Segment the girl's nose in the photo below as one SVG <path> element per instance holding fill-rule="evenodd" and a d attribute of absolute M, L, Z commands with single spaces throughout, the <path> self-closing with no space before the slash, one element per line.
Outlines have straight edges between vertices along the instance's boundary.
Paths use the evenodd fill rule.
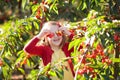
<path fill-rule="evenodd" d="M 55 33 L 54 32 L 54 37 L 58 37 L 59 36 Z"/>

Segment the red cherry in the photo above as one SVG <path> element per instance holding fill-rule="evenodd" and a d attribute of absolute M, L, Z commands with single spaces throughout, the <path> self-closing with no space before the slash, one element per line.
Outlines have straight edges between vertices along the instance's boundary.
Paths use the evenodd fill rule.
<path fill-rule="evenodd" d="M 55 35 L 52 33 L 50 34 L 48 34 L 47 37 L 51 38 Z"/>
<path fill-rule="evenodd" d="M 82 27 L 82 30 L 85 31 L 88 29 L 86 27 Z"/>
<path fill-rule="evenodd" d="M 10 0 L 5 0 L 6 2 L 10 2 Z"/>
<path fill-rule="evenodd" d="M 3 61 L 1 59 L 0 61 L 0 66 L 2 66 L 3 65 Z"/>
<path fill-rule="evenodd" d="M 41 19 L 39 15 L 36 15 L 36 17 L 37 19 Z"/>
<path fill-rule="evenodd" d="M 32 56 L 28 55 L 26 57 L 27 59 L 31 57 Z"/>
<path fill-rule="evenodd" d="M 117 34 L 114 35 L 114 40 L 117 41 L 119 40 L 119 35 Z"/>
<path fill-rule="evenodd" d="M 68 30 L 73 34 L 75 33 L 75 30 L 73 29 Z"/>
<path fill-rule="evenodd" d="M 90 54 L 92 55 L 87 55 L 87 58 L 96 58 L 97 55 L 95 54 Z"/>
<path fill-rule="evenodd" d="M 0 51 L 3 47 L 3 45 L 0 45 Z"/>
<path fill-rule="evenodd" d="M 84 64 L 86 63 L 86 60 L 84 56 L 83 58 L 79 57 L 79 61 L 82 61 L 80 62 Z M 82 59 L 83 60 L 81 60 L 81 59 Z"/>
<path fill-rule="evenodd" d="M 103 48 L 101 44 L 99 43 L 96 48 L 98 50 L 103 50 Z"/>
<path fill-rule="evenodd" d="M 105 59 L 102 59 L 102 63 L 106 62 L 105 61 Z"/>
<path fill-rule="evenodd" d="M 27 58 L 25 58 L 21 63 L 21 65 L 23 65 L 27 64 Z"/>
<path fill-rule="evenodd" d="M 83 50 L 83 47 L 84 46 L 80 45 L 78 50 L 79 52 L 82 48 Z"/>
<path fill-rule="evenodd" d="M 93 50 L 92 54 L 93 53 L 94 54 L 98 54 L 98 50 L 97 49 Z"/>
<path fill-rule="evenodd" d="M 106 21 L 103 19 L 100 20 L 101 24 L 102 23 Z"/>
<path fill-rule="evenodd" d="M 58 31 L 56 32 L 57 36 L 62 36 L 64 34 L 60 31 Z"/>
<path fill-rule="evenodd" d="M 112 61 L 106 56 L 102 58 L 102 63 L 107 63 L 108 65 L 112 63 Z"/>
<path fill-rule="evenodd" d="M 33 3 L 33 4 L 37 4 L 38 2 L 38 0 L 34 0 Z"/>
<path fill-rule="evenodd" d="M 89 42 L 87 45 L 86 43 L 86 47 L 89 47 L 90 46 Z"/>
<path fill-rule="evenodd" d="M 89 72 L 93 72 L 94 69 L 92 67 L 88 67 L 89 71 Z"/>
<path fill-rule="evenodd" d="M 79 69 L 77 73 L 80 75 L 81 75 L 87 72 L 85 69 L 80 69 L 80 71 Z"/>

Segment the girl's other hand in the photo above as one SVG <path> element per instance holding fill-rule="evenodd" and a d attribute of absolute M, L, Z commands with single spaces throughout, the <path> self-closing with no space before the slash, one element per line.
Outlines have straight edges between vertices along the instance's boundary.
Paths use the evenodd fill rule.
<path fill-rule="evenodd" d="M 66 35 L 70 35 L 71 33 L 68 29 L 67 27 L 60 27 L 59 30 L 61 31 Z"/>

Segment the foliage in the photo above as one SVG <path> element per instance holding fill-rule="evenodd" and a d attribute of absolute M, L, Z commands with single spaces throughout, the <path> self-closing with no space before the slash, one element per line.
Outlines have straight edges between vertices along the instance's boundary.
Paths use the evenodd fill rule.
<path fill-rule="evenodd" d="M 0 3 L 0 24 L 1 22 L 0 29 L 0 58 L 1 56 L 0 63 L 0 78 L 8 80 L 12 78 L 12 75 L 16 72 L 20 72 L 20 74 L 22 74 L 24 79 L 28 79 L 39 80 L 43 79 L 48 80 L 48 75 L 53 76 L 58 76 L 61 80 L 63 77 L 64 73 L 62 69 L 63 68 L 67 69 L 66 66 L 62 65 L 62 62 L 67 61 L 69 58 L 62 60 L 55 64 L 52 68 L 49 64 L 45 67 L 41 66 L 41 58 L 37 57 L 38 56 L 31 57 L 26 55 L 22 50 L 24 46 L 34 35 L 38 34 L 41 28 L 43 23 L 50 20 L 54 20 L 59 21 L 57 20 L 63 19 L 67 21 L 70 26 L 70 31 L 72 31 L 75 35 L 69 46 L 69 48 L 73 47 L 74 45 L 74 52 L 73 52 L 71 57 L 73 60 L 74 67 L 75 71 L 75 80 L 97 80 L 95 79 L 108 80 L 115 79 L 119 78 L 120 74 L 120 66 L 119 62 L 120 48 L 120 20 L 119 11 L 120 1 L 118 0 L 17 0 L 1 0 Z M 61 64 L 61 68 L 57 69 L 56 70 L 56 65 L 58 65 Z M 27 68 L 31 72 L 26 72 L 28 71 Z M 66 26 L 66 23 L 62 23 L 65 24 Z"/>
<path fill-rule="evenodd" d="M 73 53 L 73 57 L 77 57 L 75 58 L 74 59 L 75 63 L 75 67 L 76 73 L 75 79 L 85 79 L 89 80 L 93 79 L 108 80 L 114 79 L 114 63 L 117 62 L 113 60 L 117 59 L 116 60 L 120 58 L 118 57 L 113 56 L 116 54 L 119 54 L 119 50 L 117 53 L 116 50 L 115 51 L 116 47 L 117 44 L 117 48 L 120 49 L 119 44 L 120 44 L 120 40 L 117 39 L 119 38 L 115 38 L 116 34 L 118 36 L 120 35 L 119 31 L 120 29 L 118 25 L 117 26 L 115 21 L 115 23 L 113 22 L 107 22 L 103 19 L 106 17 L 102 16 L 99 16 L 99 14 L 93 15 L 95 16 L 93 19 L 93 16 L 89 16 L 92 13 L 96 13 L 98 12 L 90 11 L 90 13 L 86 19 L 81 20 L 83 21 L 78 22 L 77 27 L 75 29 L 77 32 L 77 36 L 75 36 L 75 39 L 71 42 L 70 47 L 70 48 L 74 46 L 76 50 L 77 48 L 78 50 Z M 118 24 L 120 22 L 118 21 L 117 21 Z M 117 29 L 118 31 L 114 30 Z M 119 69 L 118 70 L 119 72 Z"/>

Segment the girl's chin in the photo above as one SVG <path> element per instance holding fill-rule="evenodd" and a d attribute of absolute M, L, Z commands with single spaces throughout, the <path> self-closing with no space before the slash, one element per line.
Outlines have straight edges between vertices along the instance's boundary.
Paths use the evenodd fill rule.
<path fill-rule="evenodd" d="M 52 44 L 55 46 L 59 46 L 61 44 L 55 43 Z"/>
<path fill-rule="evenodd" d="M 52 44 L 58 46 L 61 44 L 61 40 L 57 40 L 59 41 L 52 41 Z"/>
<path fill-rule="evenodd" d="M 60 44 L 60 42 L 54 42 L 53 45 L 55 46 L 59 46 Z"/>

